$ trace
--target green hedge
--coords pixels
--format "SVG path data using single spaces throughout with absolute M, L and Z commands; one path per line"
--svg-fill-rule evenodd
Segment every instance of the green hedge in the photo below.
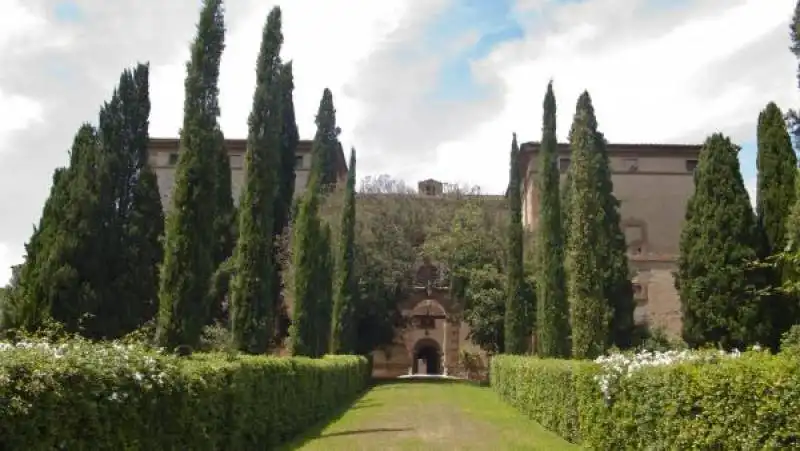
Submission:
M 629 377 L 621 377 L 610 399 L 605 398 L 595 377 L 601 373 L 601 366 L 590 362 L 547 360 L 530 357 L 498 356 L 492 360 L 491 384 L 501 397 L 539 422 L 568 440 L 590 448 L 603 450 L 640 449 L 662 450 L 669 449 L 800 449 L 800 360 L 759 352 L 743 354 L 740 358 L 720 359 L 712 363 L 684 363 L 638 369 Z
M 339 356 L 316 359 L 245 356 L 234 357 L 220 354 L 198 354 L 182 359 L 119 345 L 89 345 L 84 343 L 26 349 L 0 350 L 0 450 L 137 450 L 237 450 L 268 449 L 287 440 L 351 400 L 366 387 L 369 371 L 366 359 L 352 356 Z

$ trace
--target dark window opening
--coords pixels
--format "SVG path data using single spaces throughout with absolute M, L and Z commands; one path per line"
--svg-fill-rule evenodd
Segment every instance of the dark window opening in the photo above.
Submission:
M 177 164 L 179 158 L 179 154 L 177 153 L 170 153 L 169 156 L 169 165 L 173 165 Z
M 694 172 L 696 169 L 698 162 L 698 160 L 691 159 L 693 160 L 686 160 L 686 168 L 687 172 Z
M 560 159 L 559 160 L 559 171 L 561 172 L 565 172 L 569 169 L 570 163 L 570 159 L 568 158 L 562 158 Z

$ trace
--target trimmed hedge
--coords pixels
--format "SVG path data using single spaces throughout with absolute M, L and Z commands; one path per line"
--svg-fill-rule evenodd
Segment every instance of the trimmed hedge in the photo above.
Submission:
M 491 385 L 501 397 L 540 423 L 573 443 L 580 443 L 589 448 L 605 450 L 628 449 L 797 449 L 800 445 L 800 360 L 757 352 L 743 354 L 740 358 L 721 359 L 713 363 L 689 362 L 640 369 L 620 379 L 611 399 L 605 399 L 595 376 L 601 374 L 602 368 L 593 362 L 538 359 L 533 357 L 498 356 L 492 360 Z
M 183 359 L 119 345 L 73 344 L 59 346 L 37 345 L 27 349 L 0 350 L 0 449 L 49 450 L 55 449 L 88 450 L 156 449 L 163 450 L 237 450 L 268 449 L 286 441 L 353 399 L 367 386 L 369 371 L 367 359 L 353 356 L 333 356 L 317 359 L 199 354 Z

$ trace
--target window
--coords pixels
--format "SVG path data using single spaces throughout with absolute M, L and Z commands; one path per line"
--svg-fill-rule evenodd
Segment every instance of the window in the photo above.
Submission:
M 234 169 L 242 168 L 243 164 L 243 156 L 241 155 L 229 155 L 229 163 L 231 168 Z
M 178 161 L 179 155 L 178 153 L 170 153 L 169 156 L 169 165 L 176 165 Z
M 690 160 L 686 160 L 686 171 L 689 172 L 694 172 L 697 166 L 698 162 L 698 160 L 692 159 L 688 159 Z
M 628 248 L 628 253 L 633 254 L 641 254 L 644 246 L 644 227 L 640 224 L 629 224 L 624 226 L 623 230 Z
M 303 169 L 304 165 L 304 158 L 302 155 L 299 155 L 295 156 L 295 168 L 298 169 Z
M 570 164 L 570 159 L 568 158 L 562 158 L 560 159 L 559 160 L 559 170 L 560 172 L 564 172 L 568 171 Z
M 623 160 L 624 166 L 624 170 L 631 172 L 635 172 L 638 171 L 639 167 L 638 163 L 638 159 L 634 158 L 627 158 Z

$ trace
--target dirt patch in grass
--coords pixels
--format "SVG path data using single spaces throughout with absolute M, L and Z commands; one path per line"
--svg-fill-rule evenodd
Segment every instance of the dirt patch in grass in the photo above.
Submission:
M 353 405 L 331 422 L 313 429 L 283 449 L 312 451 L 361 450 L 546 450 L 577 449 L 575 447 L 499 400 L 489 388 L 462 383 L 408 382 L 393 382 L 375 386 Z

